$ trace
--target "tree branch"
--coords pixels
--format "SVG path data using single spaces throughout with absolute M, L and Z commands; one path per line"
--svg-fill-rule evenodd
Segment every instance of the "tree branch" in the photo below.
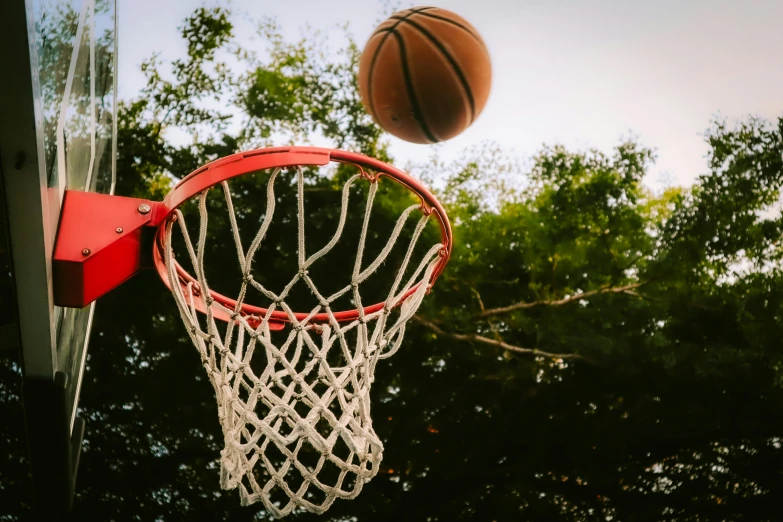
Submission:
M 670 304 L 670 303 L 674 302 L 673 300 L 641 294 L 633 291 L 628 290 L 623 293 L 633 296 L 637 298 L 653 302 L 664 303 Z M 714 307 L 696 303 L 684 301 L 680 300 L 679 302 L 684 305 L 693 308 L 704 310 L 713 311 L 717 311 L 722 310 L 718 307 Z
M 416 322 L 426 327 L 438 335 L 461 341 L 476 342 L 494 346 L 513 353 L 528 355 L 545 357 L 555 359 L 576 359 L 595 364 L 595 362 L 584 356 L 575 353 L 565 354 L 552 353 L 531 348 L 525 348 L 516 346 L 497 340 L 492 339 L 476 334 L 460 334 L 448 332 L 444 330 L 436 324 L 415 314 L 412 319 Z
M 622 292 L 637 298 L 656 302 L 667 303 L 668 301 L 664 299 L 659 298 L 641 294 L 632 290 L 626 290 Z
M 601 294 L 612 293 L 627 293 L 631 290 L 642 286 L 647 283 L 641 282 L 618 287 L 604 287 L 594 290 L 577 294 L 564 298 L 556 300 L 526 302 L 522 302 L 503 307 L 493 308 L 485 310 L 476 316 L 478 318 L 486 318 L 492 316 L 503 314 L 518 310 L 533 308 L 539 306 L 557 306 L 562 305 Z
M 471 285 L 470 289 L 472 292 L 476 297 L 480 306 L 482 312 L 484 312 L 485 308 L 484 304 L 479 292 L 474 288 Z

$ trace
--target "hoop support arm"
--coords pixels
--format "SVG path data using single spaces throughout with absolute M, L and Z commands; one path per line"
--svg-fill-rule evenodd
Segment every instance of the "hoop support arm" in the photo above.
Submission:
M 71 190 L 67 190 L 64 197 L 59 227 L 53 257 L 53 281 L 54 303 L 59 306 L 82 308 L 116 287 L 142 269 L 150 266 L 150 239 L 155 230 L 150 227 L 151 218 L 161 203 L 140 199 Z

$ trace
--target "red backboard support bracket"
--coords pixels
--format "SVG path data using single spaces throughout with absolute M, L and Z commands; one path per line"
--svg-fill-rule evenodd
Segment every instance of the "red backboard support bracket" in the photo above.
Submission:
M 143 268 L 150 266 L 150 259 L 144 259 L 145 251 L 149 256 L 149 246 L 145 248 L 142 236 L 143 229 L 150 224 L 156 209 L 161 203 L 140 199 L 115 196 L 97 193 L 67 190 L 64 197 L 60 223 L 53 258 L 53 281 L 54 303 L 61 306 L 81 308 L 115 288 Z

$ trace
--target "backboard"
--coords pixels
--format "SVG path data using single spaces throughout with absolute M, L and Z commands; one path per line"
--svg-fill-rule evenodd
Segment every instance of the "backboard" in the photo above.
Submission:
M 65 189 L 113 193 L 116 153 L 116 93 L 117 79 L 116 0 L 8 0 L 0 4 L 0 17 L 4 22 L 4 34 L 0 35 L 0 70 L 13 80 L 0 85 L 0 163 L 9 248 L 3 253 L 11 267 L 16 305 L 12 321 L 6 320 L 1 341 L 21 343 L 24 380 L 23 395 L 33 477 L 37 504 L 44 495 L 48 504 L 70 505 L 84 422 L 76 415 L 95 303 L 83 309 L 64 309 L 53 305 L 51 259 Z

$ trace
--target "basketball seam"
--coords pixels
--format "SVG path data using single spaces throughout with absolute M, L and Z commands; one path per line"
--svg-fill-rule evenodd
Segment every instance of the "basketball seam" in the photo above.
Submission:
M 424 11 L 429 10 L 435 7 L 423 7 L 419 8 L 411 9 L 404 15 L 393 14 L 385 21 L 394 20 L 398 21 L 389 27 L 382 27 L 377 29 L 370 37 L 370 39 L 375 36 L 383 32 L 396 28 L 399 23 L 404 20 L 414 15 L 419 14 L 424 14 Z
M 426 29 L 412 20 L 400 20 L 400 22 L 405 22 L 409 24 L 419 31 L 423 35 L 432 43 L 433 43 L 450 64 L 456 73 L 463 88 L 469 104 L 471 115 L 470 122 L 472 123 L 475 119 L 475 104 L 471 88 L 466 78 L 462 69 L 455 59 L 435 36 Z
M 422 11 L 419 11 L 414 14 L 419 14 L 426 17 L 436 19 L 443 21 L 460 28 L 472 36 L 476 40 L 487 50 L 486 44 L 480 36 L 480 35 L 470 28 L 454 20 L 432 13 L 426 13 Z
M 367 78 L 367 96 L 370 106 L 370 114 L 377 122 L 379 119 L 376 112 L 372 95 L 372 85 L 373 73 L 379 53 L 386 41 L 397 26 L 402 21 L 399 21 L 390 27 L 376 30 L 370 38 L 370 40 L 383 32 L 387 33 L 378 45 L 372 58 Z M 421 7 L 423 8 L 413 9 L 401 19 L 403 20 L 408 17 L 432 8 L 433 7 Z
M 414 120 L 418 123 L 420 128 L 429 140 L 434 143 L 439 141 L 433 134 L 424 120 L 412 82 L 409 69 L 404 40 L 400 34 L 392 28 L 391 32 L 396 38 L 400 47 L 400 54 L 403 74 L 410 103 L 411 103 Z

